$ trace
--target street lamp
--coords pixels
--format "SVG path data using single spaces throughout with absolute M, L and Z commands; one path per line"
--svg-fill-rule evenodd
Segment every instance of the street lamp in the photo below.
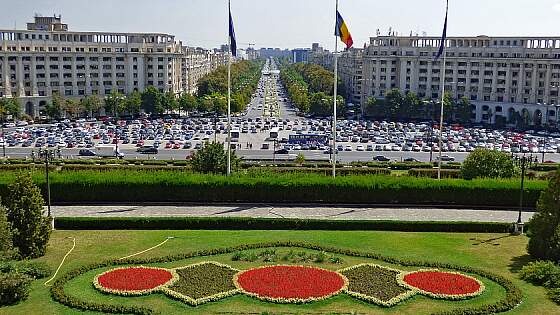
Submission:
M 2 121 L 0 122 L 1 128 L 2 139 L 2 143 L 3 157 L 6 158 L 6 146 L 5 148 L 6 143 L 6 139 L 4 129 L 4 123 L 5 115 L 3 110 L 2 112 Z
M 54 151 L 48 150 L 50 149 L 45 149 L 42 153 L 44 155 L 45 161 L 45 170 L 47 194 L 47 217 L 52 218 L 51 221 L 51 225 L 54 230 L 54 218 L 51 217 L 51 197 L 50 188 L 49 167 L 49 162 L 54 156 Z M 41 150 L 40 152 L 39 150 L 39 155 L 41 155 Z
M 515 233 L 523 234 L 524 225 L 522 221 L 523 203 L 524 184 L 524 180 L 526 169 L 530 167 L 534 163 L 534 159 L 532 153 L 529 157 L 524 154 L 520 157 L 516 156 L 512 153 L 512 158 L 515 164 L 521 168 L 521 183 L 519 201 L 519 208 L 518 217 L 517 221 L 515 225 Z

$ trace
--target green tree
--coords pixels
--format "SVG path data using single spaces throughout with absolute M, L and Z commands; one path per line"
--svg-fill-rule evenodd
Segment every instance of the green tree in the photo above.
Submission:
M 162 108 L 161 104 L 162 102 L 162 93 L 156 88 L 152 86 L 148 86 L 142 93 L 142 109 L 147 113 L 155 113 L 156 109 L 161 110 Z
M 401 109 L 403 105 L 403 96 L 399 89 L 391 89 L 385 94 L 385 98 L 384 105 L 386 107 L 387 113 L 390 119 L 395 120 L 403 119 L 404 118 L 399 116 L 403 113 Z
M 219 115 L 223 115 L 227 113 L 227 97 L 218 93 L 214 93 L 211 95 L 212 101 L 212 106 L 211 111 Z
M 560 169 L 555 172 L 550 181 L 548 187 L 541 195 L 537 205 L 537 211 L 530 221 L 528 251 L 532 257 L 538 259 L 551 260 L 559 264 L 560 260 Z
M 110 112 L 114 115 L 112 116 L 117 116 L 118 114 L 123 112 L 125 107 L 126 101 L 126 97 L 121 93 L 116 90 L 112 90 L 110 94 L 106 96 L 105 101 L 105 111 Z
M 81 100 L 83 110 L 86 112 L 87 117 L 95 116 L 94 115 L 94 113 L 98 113 L 99 111 L 103 106 L 103 104 L 100 98 L 96 95 L 90 95 L 92 96 L 87 96 Z
M 126 99 L 125 106 L 126 112 L 134 116 L 140 112 L 142 103 L 142 97 L 141 93 L 137 91 L 133 91 Z
M 305 157 L 303 153 L 299 153 L 296 158 L 294 162 L 299 165 L 301 166 L 302 165 L 305 163 Z
M 8 211 L 7 215 L 8 219 L 12 226 L 13 238 L 13 245 L 17 248 L 20 255 L 24 258 L 34 258 L 39 257 L 45 254 L 48 242 L 51 232 L 51 218 L 43 216 L 43 211 L 44 201 L 39 189 L 33 182 L 30 173 L 21 173 L 16 178 L 14 182 L 8 186 L 8 192 L 7 197 L 4 203 Z
M 198 103 L 196 96 L 186 93 L 184 93 L 180 96 L 179 101 L 179 107 L 184 111 L 187 113 L 191 112 L 197 109 L 197 101 Z
M 461 169 L 461 176 L 466 179 L 483 178 L 512 178 L 515 174 L 515 168 L 512 158 L 507 154 L 508 153 L 479 148 L 469 154 L 463 163 Z
M 10 115 L 14 118 L 18 118 L 21 117 L 22 112 L 21 110 L 21 106 L 17 98 L 11 98 L 4 97 L 0 98 L 0 116 L 5 118 L 5 116 Z
M 216 142 L 206 142 L 203 147 L 194 154 L 192 160 L 193 171 L 202 173 L 225 174 L 227 173 L 227 150 L 225 150 L 223 144 Z M 237 169 L 239 167 L 240 161 L 236 156 L 234 150 L 231 153 L 231 163 L 232 171 Z
M 162 102 L 161 106 L 165 112 L 171 112 L 178 109 L 179 108 L 179 104 L 175 95 L 172 91 L 167 91 L 169 92 L 164 93 L 162 98 Z
M 471 104 L 468 98 L 466 97 L 462 97 L 458 103 L 456 104 L 454 112 L 455 112 L 455 117 L 457 121 L 463 124 L 465 124 L 471 122 L 472 110 Z
M 62 104 L 62 108 L 63 112 L 69 116 L 70 118 L 74 118 L 78 116 L 83 110 L 81 106 L 82 103 L 77 100 L 73 99 L 66 99 Z

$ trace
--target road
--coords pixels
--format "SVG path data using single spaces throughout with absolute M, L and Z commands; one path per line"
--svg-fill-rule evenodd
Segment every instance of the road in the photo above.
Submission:
M 55 217 L 239 217 L 272 218 L 328 219 L 335 220 L 394 220 L 417 221 L 445 221 L 494 222 L 516 222 L 518 215 L 518 211 L 491 210 L 448 209 L 428 208 L 383 208 L 339 206 L 286 206 L 264 205 L 231 205 L 209 206 L 159 206 L 121 205 L 107 206 L 93 205 L 91 206 L 52 206 L 52 212 Z M 522 215 L 523 222 L 527 222 L 535 213 L 525 211 Z

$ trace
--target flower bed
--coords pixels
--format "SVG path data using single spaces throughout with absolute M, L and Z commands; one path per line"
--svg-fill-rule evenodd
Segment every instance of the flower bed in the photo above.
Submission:
M 169 284 L 177 280 L 177 276 L 174 271 L 162 268 L 146 267 L 138 266 L 140 267 L 130 267 L 111 269 L 95 277 L 94 282 L 94 286 L 99 290 L 108 293 L 123 295 L 144 295 L 160 289 L 164 285 Z
M 174 284 L 163 289 L 164 293 L 173 298 L 194 306 L 202 304 L 207 302 L 214 301 L 239 293 L 233 281 L 233 277 L 239 271 L 228 266 L 215 262 L 203 262 L 182 268 L 176 269 L 179 279 Z
M 483 292 L 485 288 L 482 282 L 475 278 L 458 273 L 452 272 L 444 272 L 437 270 L 421 270 L 403 274 L 399 278 L 399 283 L 422 294 L 435 298 L 444 299 L 463 299 L 479 295 Z
M 360 264 L 338 271 L 348 279 L 348 286 L 345 292 L 352 296 L 365 301 L 388 307 L 392 306 L 402 301 L 415 294 L 417 291 L 406 288 L 399 284 L 397 278 L 401 271 L 373 264 Z
M 325 299 L 338 293 L 347 287 L 347 279 L 338 273 L 324 269 L 312 267 L 300 266 L 267 266 L 243 271 L 236 275 L 234 280 L 237 287 L 245 294 L 264 300 L 279 303 L 303 303 Z

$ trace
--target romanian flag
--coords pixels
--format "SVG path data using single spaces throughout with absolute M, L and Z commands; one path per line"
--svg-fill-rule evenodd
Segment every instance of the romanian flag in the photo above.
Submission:
M 229 14 L 229 30 L 230 50 L 233 57 L 237 57 L 237 49 L 236 38 L 235 33 L 233 20 L 231 12 L 231 7 L 230 2 L 228 2 Z
M 336 36 L 340 37 L 341 41 L 346 44 L 347 49 L 351 48 L 353 44 L 353 40 L 351 35 L 347 27 L 347 26 L 338 10 L 337 10 L 335 34 Z

